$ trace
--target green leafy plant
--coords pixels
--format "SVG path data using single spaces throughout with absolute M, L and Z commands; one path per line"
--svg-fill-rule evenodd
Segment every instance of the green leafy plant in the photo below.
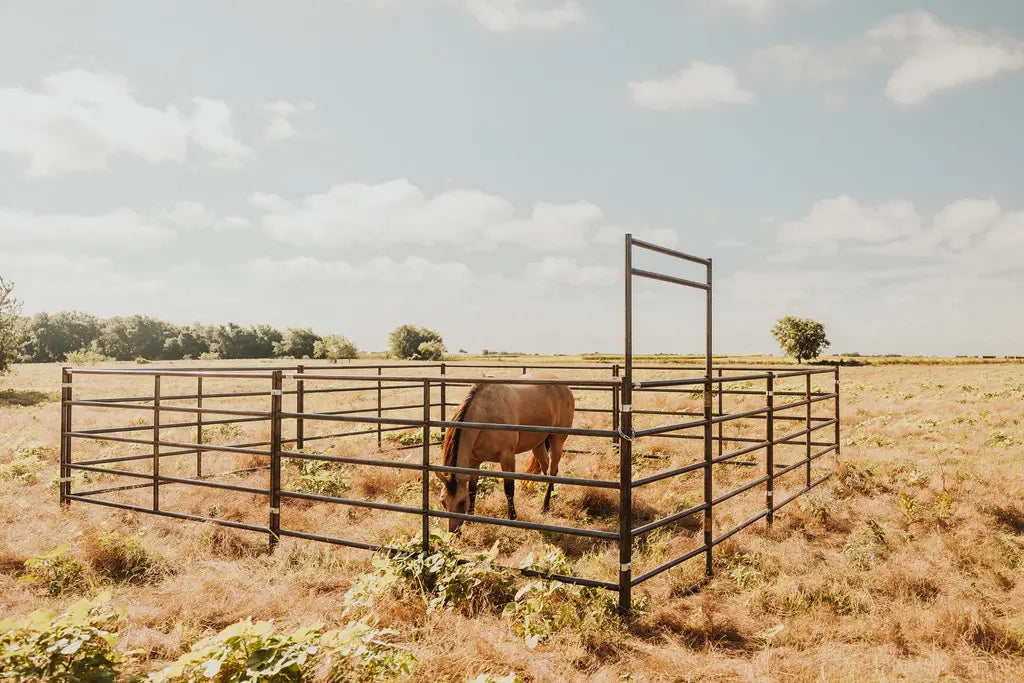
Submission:
M 336 497 L 350 489 L 350 485 L 343 475 L 342 471 L 333 463 L 320 460 L 298 460 L 299 480 L 299 489 L 303 492 L 318 495 Z
M 66 354 L 66 362 L 71 365 L 80 366 L 94 365 L 98 363 L 114 360 L 95 348 L 84 348 L 76 351 L 71 351 Z
M 489 551 L 463 555 L 454 544 L 454 534 L 443 533 L 430 535 L 430 551 L 424 552 L 420 538 L 403 541 L 392 541 L 387 544 L 393 549 L 374 558 L 375 572 L 360 577 L 344 597 L 348 607 L 371 607 L 376 596 L 387 593 L 410 591 L 423 597 L 427 602 L 428 609 L 456 607 L 468 613 L 476 612 L 488 606 L 507 602 L 512 596 L 512 576 L 508 571 L 495 566 L 497 544 Z
M 516 632 L 523 636 L 528 647 L 533 648 L 553 634 L 562 630 L 590 631 L 618 625 L 617 606 L 614 594 L 600 589 L 565 583 L 556 580 L 540 579 L 528 583 L 518 590 L 512 602 L 507 605 L 502 613 L 511 623 Z M 521 564 L 521 568 L 546 575 L 570 573 L 570 564 L 561 549 L 548 546 L 542 555 L 535 560 L 531 553 Z M 634 604 L 635 613 L 643 612 L 644 604 L 640 601 Z
M 209 681 L 217 683 L 289 683 L 307 680 L 314 669 L 328 672 L 323 678 L 328 681 L 373 681 L 410 673 L 415 658 L 397 650 L 385 640 L 393 631 L 376 629 L 364 621 L 350 622 L 340 629 L 325 631 L 319 626 L 303 627 L 291 633 L 278 633 L 271 621 L 253 622 L 246 618 L 226 628 L 217 635 L 200 641 L 174 663 L 148 676 L 151 683 L 187 683 Z
M 422 445 L 422 429 L 416 429 L 411 431 L 392 432 L 384 437 L 386 441 L 405 446 Z M 438 431 L 430 431 L 430 441 L 433 443 L 441 440 L 441 433 Z
M 56 596 L 78 592 L 83 592 L 91 586 L 87 567 L 72 556 L 68 547 L 62 544 L 49 553 L 28 559 L 25 563 L 25 573 L 19 578 L 19 582 L 42 587 L 49 596 Z
M 105 578 L 118 582 L 136 584 L 141 584 L 156 580 L 167 572 L 167 566 L 164 560 L 145 548 L 138 537 L 124 534 L 116 531 L 94 532 L 86 535 L 84 543 L 84 552 L 86 560 L 96 573 Z
M 23 681 L 63 681 L 81 683 L 101 683 L 112 682 L 118 677 L 120 660 L 115 650 L 116 636 L 109 628 L 116 616 L 105 607 L 110 595 L 105 593 L 91 601 L 85 600 L 76 603 L 58 617 L 46 610 L 39 610 L 22 619 L 0 622 L 0 679 Z
M 9 462 L 0 464 L 0 480 L 11 480 L 34 485 L 38 480 L 38 474 L 44 465 L 42 458 L 48 453 L 48 449 L 44 447 L 29 447 L 15 450 Z

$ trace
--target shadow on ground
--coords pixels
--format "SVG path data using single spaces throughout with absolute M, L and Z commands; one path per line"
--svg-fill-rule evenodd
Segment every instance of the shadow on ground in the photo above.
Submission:
M 9 407 L 14 406 L 29 407 L 47 403 L 58 402 L 60 399 L 60 394 L 56 392 L 48 392 L 33 390 L 7 389 L 0 391 L 0 407 Z

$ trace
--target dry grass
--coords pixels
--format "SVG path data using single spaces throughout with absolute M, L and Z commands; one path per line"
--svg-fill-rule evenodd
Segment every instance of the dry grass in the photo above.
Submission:
M 632 624 L 592 632 L 566 630 L 531 651 L 496 610 L 468 616 L 455 612 L 428 612 L 414 601 L 384 600 L 376 608 L 379 624 L 400 631 L 400 643 L 417 657 L 414 680 L 464 680 L 484 672 L 517 673 L 528 680 L 749 680 L 1020 680 L 1024 673 L 1024 520 L 1024 364 L 943 364 L 843 368 L 843 458 L 833 479 L 778 513 L 772 530 L 759 523 L 725 542 L 715 556 L 716 578 L 704 585 L 699 557 L 644 584 L 649 610 Z M 370 565 L 368 554 L 286 538 L 272 555 L 258 534 L 75 503 L 63 511 L 56 504 L 58 404 L 51 402 L 60 374 L 54 365 L 28 365 L 5 377 L 0 419 L 0 513 L 0 614 L 19 615 L 41 606 L 60 608 L 75 596 L 51 596 L 22 580 L 26 560 L 65 544 L 88 569 L 91 583 L 113 587 L 115 605 L 123 609 L 120 648 L 142 650 L 154 666 L 176 657 L 198 639 L 243 617 L 278 620 L 283 627 L 341 621 L 342 595 Z M 293 528 L 378 542 L 394 535 L 419 533 L 419 518 L 323 504 L 285 501 L 285 522 Z M 614 576 L 615 550 L 586 539 L 563 539 L 512 529 L 469 524 L 461 540 L 467 549 L 484 549 L 498 542 L 505 563 L 515 564 L 546 541 L 562 546 L 579 574 Z M 543 486 L 519 486 L 516 502 L 521 519 L 616 528 L 616 495 L 559 485 L 550 516 L 540 515 Z M 266 525 L 266 500 L 249 494 L 163 486 L 160 501 L 167 509 Z M 417 505 L 421 491 L 415 471 L 340 467 L 351 497 Z M 699 475 L 685 481 L 654 484 L 637 495 L 637 518 L 650 519 L 699 503 Z M 688 518 L 670 533 L 650 537 L 637 547 L 636 566 L 653 566 L 696 544 L 701 520 Z M 645 473 L 692 461 L 699 443 L 650 439 L 634 467 Z M 590 445 L 590 453 L 565 455 L 561 474 L 612 478 L 618 457 L 607 443 Z M 126 395 L 141 388 L 118 378 L 76 379 L 77 395 Z M 715 525 L 722 532 L 764 503 L 761 488 L 725 506 Z M 332 454 L 375 457 L 376 436 L 311 444 Z M 223 472 L 264 463 L 259 456 L 206 453 L 203 472 Z M 268 438 L 265 423 L 209 432 L 211 442 L 229 444 Z M 76 459 L 138 453 L 132 445 L 75 441 Z M 696 410 L 701 398 L 664 394 L 651 398 L 647 408 Z M 722 467 L 715 475 L 716 486 L 732 486 L 759 475 L 762 468 Z M 481 490 L 478 513 L 505 516 L 500 485 Z M 75 490 L 122 484 L 128 480 L 77 472 Z M 105 412 L 81 410 L 75 426 L 100 427 L 114 424 Z M 355 407 L 359 398 L 307 400 L 307 409 Z M 115 494 L 127 502 L 147 505 L 152 493 L 143 489 Z M 262 487 L 264 474 L 230 475 L 225 481 Z M 194 390 L 194 380 L 165 380 L 163 393 Z M 149 413 L 117 414 L 120 424 L 148 425 Z M 167 469 L 178 476 L 194 471 L 192 455 Z M 738 436 L 758 433 L 764 423 L 751 423 L 725 433 Z M 166 438 L 189 440 L 195 428 L 166 429 Z M 341 431 L 336 424 L 307 424 L 307 434 Z M 414 448 L 387 456 L 417 463 L 421 451 Z M 125 470 L 148 472 L 146 460 L 122 464 Z M 577 424 L 601 426 L 594 414 L 581 414 Z M 297 482 L 295 468 L 285 467 L 285 484 Z M 729 404 L 733 409 L 756 405 L 752 399 Z M 252 387 L 241 381 L 224 381 L 223 387 Z M 584 396 L 580 405 L 597 406 L 601 400 Z

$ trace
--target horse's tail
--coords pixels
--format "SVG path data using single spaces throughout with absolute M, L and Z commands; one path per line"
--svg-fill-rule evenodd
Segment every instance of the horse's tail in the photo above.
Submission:
M 527 466 L 526 473 L 533 474 L 540 474 L 542 471 L 540 463 L 535 456 L 532 456 Z M 544 445 L 546 450 L 550 453 L 550 436 L 545 438 Z
M 456 466 L 461 429 L 457 428 L 448 428 L 445 433 L 442 446 L 444 458 L 443 462 L 444 466 Z M 481 385 L 477 384 L 472 387 L 450 420 L 456 422 L 463 421 L 469 405 Z M 446 486 L 450 486 L 450 482 L 454 480 L 454 476 L 449 477 L 444 473 L 438 472 L 437 475 Z

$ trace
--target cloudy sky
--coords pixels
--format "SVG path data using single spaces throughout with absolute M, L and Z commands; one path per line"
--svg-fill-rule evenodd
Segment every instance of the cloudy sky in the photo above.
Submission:
M 389 329 L 407 321 L 441 330 L 451 350 L 621 351 L 622 235 L 627 232 L 715 260 L 716 351 L 772 352 L 771 322 L 784 314 L 823 320 L 837 352 L 928 354 L 1023 354 L 1024 330 L 1024 9 L 1018 0 L 352 0 L 340 2 L 0 2 L 0 275 L 13 280 L 26 313 L 74 308 L 100 315 L 147 313 L 178 322 L 264 322 L 347 334 L 365 349 L 383 349 Z M 699 351 L 703 319 L 701 295 L 658 282 L 640 282 L 635 323 L 637 351 Z M 650 257 L 640 264 L 697 279 L 700 270 Z

